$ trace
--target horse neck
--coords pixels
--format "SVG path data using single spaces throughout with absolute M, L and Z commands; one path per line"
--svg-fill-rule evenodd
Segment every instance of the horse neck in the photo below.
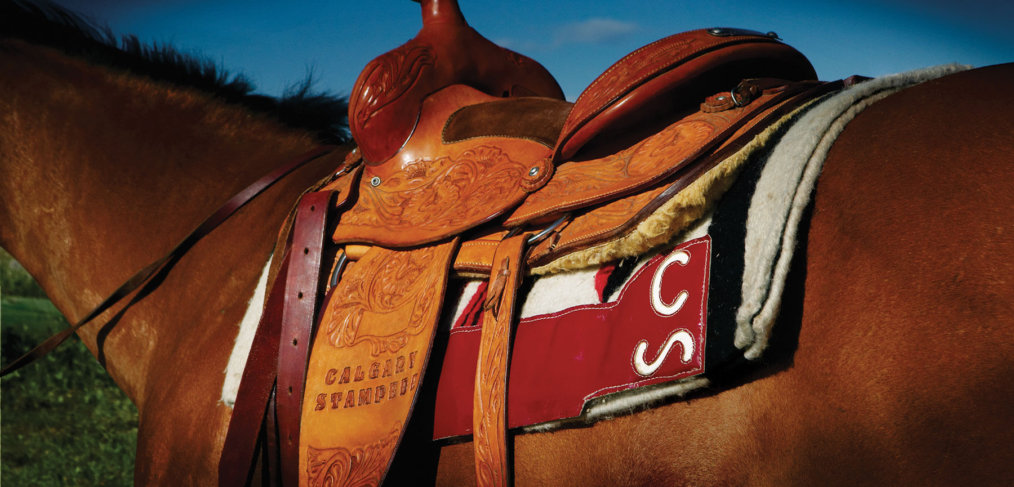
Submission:
M 4 122 L 0 134 L 0 243 L 36 277 L 53 302 L 71 322 L 80 318 L 136 271 L 169 251 L 179 240 L 227 198 L 275 166 L 314 146 L 308 135 L 283 130 L 276 124 L 236 107 L 225 106 L 204 95 L 152 82 L 66 57 L 56 51 L 7 40 L 0 44 L 0 108 Z M 176 347 L 188 339 L 186 331 L 167 331 L 153 305 L 123 320 L 141 324 L 118 328 L 101 338 L 99 324 L 87 326 L 79 333 L 88 348 L 105 356 L 110 373 L 137 403 L 142 398 L 148 370 L 158 348 Z M 237 281 L 229 292 L 252 288 L 285 212 L 299 191 L 320 175 L 319 166 L 314 172 L 285 180 L 274 194 L 280 201 L 246 210 L 247 226 L 239 236 L 236 230 L 222 230 L 224 236 L 259 242 L 248 266 L 230 270 Z M 192 298 L 228 283 L 190 283 L 187 291 Z M 274 220 L 257 226 L 248 220 L 258 216 Z

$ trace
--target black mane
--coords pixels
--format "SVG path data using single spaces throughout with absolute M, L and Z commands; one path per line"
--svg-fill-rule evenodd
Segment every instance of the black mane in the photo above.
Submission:
M 253 84 L 241 75 L 231 75 L 209 60 L 180 52 L 169 45 L 143 45 L 135 35 L 125 35 L 118 41 L 109 26 L 100 27 L 61 7 L 48 3 L 37 3 L 18 0 L 0 0 L 0 38 L 14 38 L 37 44 L 55 48 L 93 63 L 124 70 L 153 79 L 202 90 L 228 102 L 275 117 L 286 126 L 315 132 L 320 142 L 341 143 L 348 140 L 347 117 L 347 99 L 329 94 L 311 92 L 312 76 L 289 88 L 281 98 L 255 94 Z

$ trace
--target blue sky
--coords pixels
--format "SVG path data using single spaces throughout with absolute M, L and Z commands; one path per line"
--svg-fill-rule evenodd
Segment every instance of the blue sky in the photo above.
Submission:
M 727 26 L 774 32 L 808 56 L 822 79 L 835 79 L 854 74 L 875 76 L 949 62 L 961 62 L 978 66 L 1014 61 L 1014 1 L 862 0 L 816 2 L 812 1 L 721 0 L 713 1 L 658 0 L 635 2 L 584 0 L 459 0 L 468 22 L 487 38 L 539 60 L 556 77 L 571 101 L 601 72 L 625 54 L 645 44 L 674 33 L 711 26 Z M 143 41 L 170 42 L 182 50 L 206 56 L 231 72 L 242 73 L 257 85 L 259 93 L 277 95 L 312 71 L 319 89 L 347 95 L 362 67 L 371 59 L 413 37 L 421 25 L 419 5 L 409 0 L 312 0 L 293 2 L 274 0 L 56 0 L 60 4 L 110 26 L 117 34 L 136 33 Z

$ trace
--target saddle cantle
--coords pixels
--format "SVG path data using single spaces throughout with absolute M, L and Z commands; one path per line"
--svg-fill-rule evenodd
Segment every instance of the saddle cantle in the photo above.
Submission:
M 725 28 L 710 28 L 673 35 L 647 45 L 629 54 L 610 67 L 582 92 L 562 128 L 556 147 L 556 158 L 562 160 L 569 159 L 592 138 L 607 133 L 625 129 L 638 123 L 697 107 L 698 100 L 717 91 L 730 91 L 740 80 L 748 78 L 776 78 L 794 81 L 816 79 L 816 74 L 808 61 L 801 53 L 779 41 L 774 33 L 763 34 L 753 31 Z
M 413 409 L 429 357 L 446 283 L 453 273 L 488 278 L 473 398 L 473 426 L 479 485 L 510 485 L 505 392 L 517 290 L 534 266 L 566 260 L 567 256 L 623 234 L 763 131 L 765 127 L 831 87 L 814 81 L 815 72 L 804 56 L 772 35 L 732 29 L 704 29 L 671 36 L 630 53 L 597 78 L 573 103 L 566 102 L 553 77 L 535 61 L 492 44 L 467 25 L 454 0 L 422 0 L 423 28 L 414 39 L 370 62 L 357 81 L 350 100 L 349 122 L 357 146 L 341 176 L 320 190 L 339 192 L 341 205 L 328 205 L 339 216 L 331 237 L 338 256 L 317 324 L 310 350 L 303 381 L 288 368 L 278 391 L 303 398 L 298 427 L 286 426 L 286 439 L 298 443 L 298 453 L 280 454 L 283 484 L 315 485 L 349 479 L 376 485 L 383 480 Z M 294 425 L 293 406 L 278 407 L 278 425 Z

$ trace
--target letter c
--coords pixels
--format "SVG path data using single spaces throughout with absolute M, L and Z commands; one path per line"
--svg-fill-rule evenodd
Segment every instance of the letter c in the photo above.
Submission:
M 658 313 L 664 316 L 671 316 L 678 312 L 684 305 L 689 297 L 689 293 L 685 290 L 681 291 L 672 303 L 665 303 L 661 296 L 661 289 L 662 277 L 666 269 L 674 263 L 678 263 L 682 266 L 686 266 L 690 259 L 690 254 L 683 249 L 669 256 L 658 268 L 655 272 L 651 284 L 651 301 L 653 309 Z

